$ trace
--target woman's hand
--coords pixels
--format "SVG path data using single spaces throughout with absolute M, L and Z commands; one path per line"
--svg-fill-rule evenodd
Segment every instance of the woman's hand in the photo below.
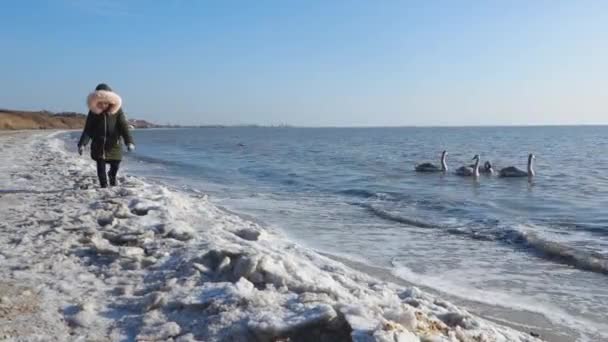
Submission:
M 133 144 L 128 144 L 127 146 L 127 150 L 130 151 L 130 152 L 135 150 L 135 145 Z

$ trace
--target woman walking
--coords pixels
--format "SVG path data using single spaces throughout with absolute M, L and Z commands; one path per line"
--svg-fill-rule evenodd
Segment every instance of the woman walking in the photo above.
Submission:
M 127 146 L 127 150 L 131 151 L 135 148 L 133 139 L 129 130 L 127 121 L 121 107 L 122 103 L 122 99 L 107 84 L 101 83 L 95 89 L 87 98 L 87 102 L 89 110 L 84 129 L 78 144 L 78 150 L 80 155 L 82 155 L 85 147 L 91 139 L 91 158 L 97 162 L 97 173 L 100 185 L 103 189 L 108 186 L 108 177 L 110 186 L 116 186 L 116 178 L 120 163 L 122 159 L 122 145 L 121 138 Z M 106 177 L 106 164 L 110 164 L 110 169 Z

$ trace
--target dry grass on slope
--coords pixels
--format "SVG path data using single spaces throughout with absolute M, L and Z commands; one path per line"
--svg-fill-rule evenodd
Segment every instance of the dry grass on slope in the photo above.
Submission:
M 48 112 L 31 112 L 23 111 L 1 110 L 0 108 L 0 130 L 14 130 L 37 129 L 78 129 L 83 128 L 86 118 L 84 115 L 73 113 L 67 113 L 55 114 Z

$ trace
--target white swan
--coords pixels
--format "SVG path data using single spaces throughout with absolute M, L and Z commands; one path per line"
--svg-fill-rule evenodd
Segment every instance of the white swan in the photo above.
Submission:
M 438 166 L 431 163 L 424 163 L 420 164 L 415 167 L 415 171 L 420 172 L 445 172 L 449 169 L 446 162 L 446 158 L 448 154 L 445 150 L 442 152 L 441 159 L 441 166 Z
M 472 168 L 468 166 L 463 166 L 457 169 L 455 173 L 456 175 L 468 177 L 479 177 L 480 173 L 479 170 L 480 156 L 476 154 L 473 158 L 474 161 L 475 159 L 475 163 Z
M 505 168 L 501 169 L 499 173 L 500 177 L 532 177 L 536 174 L 533 168 L 533 161 L 535 158 L 535 154 L 529 154 L 528 159 L 527 172 L 519 169 L 516 167 L 512 166 Z

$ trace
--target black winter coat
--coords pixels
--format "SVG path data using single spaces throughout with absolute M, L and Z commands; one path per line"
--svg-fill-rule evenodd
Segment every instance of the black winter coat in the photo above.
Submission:
M 122 149 L 121 136 L 126 145 L 134 143 L 125 115 L 121 108 L 117 113 L 113 114 L 106 113 L 96 114 L 89 111 L 83 132 L 79 141 L 78 146 L 86 146 L 91 139 L 91 158 L 95 160 L 122 160 Z

